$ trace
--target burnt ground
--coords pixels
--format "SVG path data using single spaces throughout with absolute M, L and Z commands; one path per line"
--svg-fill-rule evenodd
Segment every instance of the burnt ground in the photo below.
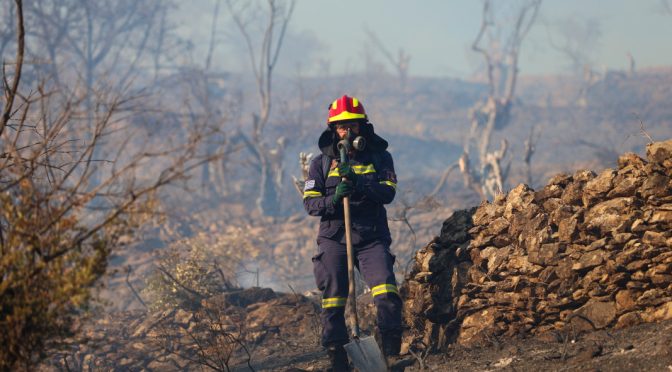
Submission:
M 672 370 L 672 320 L 656 323 L 647 323 L 619 330 L 602 330 L 577 334 L 548 333 L 538 337 L 520 337 L 512 339 L 487 339 L 484 345 L 469 348 L 453 344 L 442 350 L 429 354 L 408 355 L 416 362 L 405 371 L 537 371 L 541 370 L 566 371 L 655 371 Z M 198 336 L 197 313 L 177 309 L 172 311 L 150 314 L 138 311 L 108 314 L 84 326 L 79 333 L 48 353 L 48 358 L 35 370 L 42 371 L 200 371 L 217 370 L 204 365 L 199 353 L 188 353 L 199 338 L 202 344 L 214 340 Z M 316 298 L 276 293 L 266 289 L 250 289 L 240 293 L 256 296 L 254 304 L 239 302 L 222 313 L 224 319 L 233 319 L 236 323 L 245 325 L 244 340 L 251 358 L 248 365 L 246 356 L 238 350 L 221 370 L 244 371 L 322 371 L 328 367 L 327 356 L 319 345 L 318 307 Z M 358 302 L 362 317 L 363 330 L 372 330 L 372 305 L 370 300 Z M 161 328 L 162 321 L 169 323 L 170 327 Z M 212 356 L 216 351 L 205 351 Z M 186 333 L 173 333 L 176 329 Z
M 406 294 L 405 320 L 409 326 L 407 340 L 438 339 L 459 341 L 431 354 L 409 355 L 416 363 L 406 370 L 469 371 L 537 371 L 546 369 L 556 371 L 653 371 L 672 370 L 672 253 L 670 249 L 672 242 L 672 140 L 647 147 L 648 162 L 631 153 L 619 158 L 619 171 L 607 170 L 598 176 L 590 171 L 578 171 L 573 175 L 559 175 L 538 195 L 524 185 L 473 212 L 458 213 L 444 222 L 443 237 L 417 252 L 416 264 L 409 275 L 416 281 Z M 79 328 L 75 335 L 52 348 L 38 370 L 185 371 L 219 370 L 252 371 L 315 371 L 327 368 L 327 359 L 319 344 L 319 293 L 279 293 L 267 288 L 231 288 L 208 297 L 188 291 L 180 292 L 192 299 L 154 311 L 142 310 L 106 313 Z M 364 293 L 357 300 L 362 330 L 374 330 L 372 295 Z M 575 221 L 553 233 L 549 221 Z M 530 298 L 553 294 L 544 306 Z M 470 315 L 450 319 L 445 316 L 453 307 L 456 314 Z M 573 323 L 573 314 L 587 321 Z M 586 323 L 600 330 L 586 332 Z M 520 285 L 520 275 L 532 275 Z M 510 282 L 501 279 L 516 272 Z M 428 321 L 446 321 L 438 327 Z M 642 321 L 651 322 L 615 330 Z M 540 336 L 526 336 L 520 332 L 532 332 Z M 541 312 L 539 319 L 528 315 Z M 525 246 L 510 246 L 521 241 Z M 519 334 L 517 338 L 502 337 Z
M 454 344 L 433 353 L 409 355 L 416 362 L 405 371 L 537 371 L 541 370 L 564 371 L 672 371 L 672 320 L 656 323 L 646 323 L 619 330 L 609 329 L 576 334 L 550 332 L 538 337 L 522 336 L 515 338 L 488 338 L 478 347 L 466 347 Z M 85 370 L 90 371 L 200 371 L 214 370 L 199 363 L 199 355 L 187 352 L 194 343 L 190 337 L 198 336 L 198 312 L 176 309 L 169 312 L 149 313 L 142 311 L 111 313 L 84 326 L 77 336 L 67 339 L 62 347 L 49 351 L 47 360 L 36 370 L 47 371 Z M 319 345 L 318 297 L 276 293 L 268 289 L 250 289 L 243 292 L 257 295 L 250 303 L 239 300 L 235 306 L 222 307 L 221 316 L 225 325 L 244 327 L 244 342 L 251 356 L 249 365 L 240 351 L 235 353 L 228 366 L 232 371 L 321 371 L 327 368 L 327 356 Z M 358 300 L 362 329 L 373 329 L 373 306 L 369 296 L 364 295 Z M 175 333 L 174 328 L 188 333 Z
M 532 371 L 546 370 L 559 371 L 661 371 L 672 370 L 672 321 L 644 324 L 621 330 L 604 330 L 576 335 L 550 334 L 542 338 L 526 338 L 491 340 L 491 344 L 481 347 L 467 348 L 455 345 L 448 347 L 447 350 L 427 355 L 417 355 L 415 364 L 406 371 Z M 316 349 L 295 355 L 252 363 L 256 370 L 282 371 L 314 371 L 326 368 L 327 363 L 325 354 Z M 250 368 L 238 368 L 239 372 Z
M 549 334 L 546 339 L 534 338 L 507 340 L 492 340 L 492 344 L 486 347 L 469 349 L 458 347 L 449 348 L 444 354 L 430 355 L 425 362 L 430 370 L 499 370 L 522 371 L 555 370 L 560 371 L 628 371 L 639 370 L 654 371 L 669 370 L 672 366 L 672 322 L 668 321 L 663 323 L 638 325 L 629 329 L 591 332 L 574 337 L 558 334 Z

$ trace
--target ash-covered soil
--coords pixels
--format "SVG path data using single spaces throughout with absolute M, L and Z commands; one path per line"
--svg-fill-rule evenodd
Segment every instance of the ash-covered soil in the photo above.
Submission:
M 672 320 L 659 323 L 642 324 L 630 328 L 612 331 L 603 330 L 578 334 L 552 334 L 542 337 L 534 337 L 491 340 L 489 345 L 469 348 L 454 344 L 442 350 L 426 354 L 407 355 L 416 362 L 405 371 L 538 371 L 542 370 L 557 371 L 665 371 L 672 370 Z M 283 371 L 321 371 L 327 368 L 327 356 L 318 349 L 280 359 L 268 360 L 254 365 L 256 370 Z
M 200 318 L 197 311 L 180 310 L 150 314 L 139 311 L 116 313 L 84 325 L 78 336 L 68 339 L 60 347 L 51 349 L 48 359 L 38 369 L 44 371 L 85 370 L 126 371 L 194 371 L 199 370 L 266 371 L 322 371 L 328 368 L 327 355 L 318 344 L 319 326 L 316 322 L 317 298 L 291 294 L 282 294 L 259 288 L 246 290 L 228 296 L 229 305 L 221 314 L 219 322 L 229 334 L 240 336 L 239 343 L 214 338 L 203 327 L 207 322 Z M 550 332 L 545 335 L 489 339 L 481 345 L 472 347 L 451 344 L 442 350 L 406 354 L 415 363 L 405 371 L 537 371 L 541 370 L 576 371 L 660 371 L 672 369 L 672 320 L 658 323 L 648 323 L 618 330 Z M 369 332 L 372 326 L 372 307 L 365 293 L 358 301 L 364 313 L 363 322 Z M 229 346 L 231 353 L 226 364 L 217 365 L 217 354 L 210 346 L 217 346 L 221 358 Z M 225 298 L 218 298 L 211 301 L 219 306 Z M 245 326 L 240 334 L 236 324 Z
M 569 334 L 554 334 L 542 338 L 538 337 L 492 340 L 489 346 L 469 348 L 453 345 L 443 352 L 428 356 L 424 361 L 425 367 L 429 370 L 449 371 L 453 370 L 468 371 L 504 370 L 513 371 L 538 371 L 542 370 L 563 371 L 659 371 L 672 369 L 672 322 L 667 321 L 660 323 L 652 323 L 635 326 L 627 329 L 612 331 L 602 330 L 573 336 Z M 419 360 L 414 367 L 406 370 L 422 371 Z
M 402 350 L 413 363 L 406 371 L 488 371 L 501 370 L 524 371 L 554 370 L 563 371 L 672 371 L 672 157 L 672 140 L 647 146 L 647 160 L 630 153 L 619 158 L 619 169 L 603 171 L 599 176 L 588 170 L 554 177 L 547 187 L 537 193 L 523 185 L 471 211 L 459 211 L 443 223 L 442 235 L 416 253 L 414 266 L 401 287 L 406 328 Z M 279 293 L 267 288 L 232 289 L 206 298 L 202 294 L 183 306 L 156 312 L 137 311 L 111 313 L 83 325 L 74 336 L 53 347 L 39 370 L 183 371 L 202 370 L 243 371 L 317 371 L 327 369 L 327 357 L 320 346 L 319 293 Z M 375 309 L 369 292 L 358 297 L 362 330 L 369 335 L 375 328 Z

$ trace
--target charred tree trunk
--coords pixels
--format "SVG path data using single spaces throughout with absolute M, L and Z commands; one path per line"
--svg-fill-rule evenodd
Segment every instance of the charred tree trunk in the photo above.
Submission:
M 280 202 L 282 195 L 283 163 L 285 140 L 280 137 L 275 148 L 270 148 L 264 137 L 264 130 L 269 121 L 272 107 L 272 81 L 274 68 L 278 60 L 287 27 L 295 6 L 295 0 L 290 1 L 286 8 L 280 6 L 276 0 L 268 0 L 268 19 L 260 46 L 255 43 L 249 32 L 248 22 L 244 19 L 245 11 L 235 5 L 233 0 L 227 0 L 227 6 L 243 38 L 248 51 L 248 56 L 255 76 L 259 107 L 258 112 L 253 114 L 252 129 L 249 139 L 245 139 L 246 144 L 256 159 L 259 175 L 259 193 L 255 203 L 260 214 L 273 216 L 280 214 Z
M 541 0 L 530 0 L 518 10 L 517 17 L 512 29 L 508 31 L 503 29 L 505 25 L 496 24 L 492 0 L 485 0 L 483 10 L 483 20 L 478 34 L 472 45 L 472 50 L 481 54 L 486 64 L 489 93 L 487 99 L 474 105 L 470 111 L 471 131 L 465 142 L 463 155 L 460 161 L 460 169 L 464 176 L 465 186 L 477 190 L 481 198 L 493 198 L 496 194 L 504 191 L 510 167 L 510 162 L 503 162 L 507 155 L 508 143 L 505 139 L 501 141 L 499 150 L 491 149 L 491 142 L 494 130 L 505 128 L 509 123 L 518 74 L 518 58 L 522 41 L 536 19 Z M 478 151 L 478 158 L 473 159 L 471 155 L 472 146 Z M 504 39 L 495 40 L 493 35 L 504 35 Z M 489 43 L 485 46 L 480 45 L 485 38 Z

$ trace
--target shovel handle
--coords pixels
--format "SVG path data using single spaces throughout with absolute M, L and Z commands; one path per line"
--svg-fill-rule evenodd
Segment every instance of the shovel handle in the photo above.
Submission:
M 349 197 L 345 196 L 343 199 L 344 218 L 346 241 L 347 264 L 348 272 L 348 301 L 350 305 L 353 335 L 355 339 L 359 339 L 360 333 L 356 304 L 356 290 L 354 278 L 354 255 L 351 238 L 351 223 Z M 341 164 L 348 164 L 348 158 L 347 154 L 350 149 L 350 144 L 348 139 L 350 138 L 350 129 L 348 129 L 348 135 L 342 140 L 338 142 Z M 340 180 L 343 182 L 347 181 L 347 177 L 344 177 Z
M 349 284 L 348 301 L 350 306 L 351 314 L 353 321 L 352 327 L 353 329 L 353 336 L 358 339 L 360 335 L 360 328 L 359 330 L 356 302 L 356 290 L 354 276 L 354 255 L 351 238 L 351 227 L 350 210 L 349 197 L 345 196 L 343 199 L 345 229 L 346 241 L 347 263 Z

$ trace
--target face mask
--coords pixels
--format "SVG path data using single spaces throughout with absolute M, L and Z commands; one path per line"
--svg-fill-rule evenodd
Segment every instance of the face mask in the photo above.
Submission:
M 362 136 L 358 136 L 353 140 L 352 145 L 357 151 L 362 151 L 365 149 L 366 145 L 366 139 Z
M 349 129 L 346 136 L 346 137 L 338 143 L 338 147 L 339 151 L 343 148 L 345 148 L 347 153 L 353 148 L 358 151 L 364 151 L 366 144 L 366 139 L 362 136 L 355 136 Z
M 348 129 L 346 137 L 347 140 L 355 150 L 359 151 L 363 151 L 364 150 L 366 145 L 366 141 L 364 137 L 362 136 L 356 136 L 352 131 Z

